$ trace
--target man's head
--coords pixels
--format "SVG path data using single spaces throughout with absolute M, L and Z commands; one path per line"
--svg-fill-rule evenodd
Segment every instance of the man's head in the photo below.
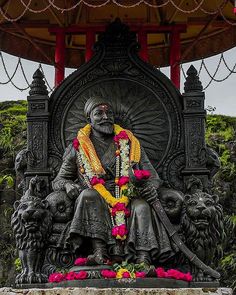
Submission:
M 114 117 L 112 107 L 106 100 L 102 99 L 99 97 L 94 97 L 96 98 L 91 98 L 86 102 L 84 110 L 85 114 L 93 129 L 101 133 L 108 134 L 112 134 L 113 132 Z

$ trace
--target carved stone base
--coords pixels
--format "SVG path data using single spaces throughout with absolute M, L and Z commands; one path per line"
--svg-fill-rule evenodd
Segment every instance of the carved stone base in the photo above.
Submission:
M 130 288 L 127 283 L 126 287 L 112 288 L 101 289 L 95 288 L 91 288 L 65 287 L 67 288 L 56 287 L 52 289 L 25 289 L 1 288 L 0 291 L 0 295 L 25 295 L 23 294 L 32 295 L 56 295 L 54 294 L 61 295 L 93 295 L 233 295 L 232 289 L 226 288 L 167 288 L 160 286 L 157 288 L 142 288 L 138 289 L 134 288 Z

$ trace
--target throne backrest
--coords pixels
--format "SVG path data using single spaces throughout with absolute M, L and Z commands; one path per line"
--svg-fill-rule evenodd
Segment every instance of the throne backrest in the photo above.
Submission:
M 129 27 L 116 20 L 108 28 L 106 32 L 100 35 L 94 47 L 95 54 L 91 60 L 83 65 L 60 84 L 49 98 L 48 124 L 42 126 L 42 132 L 47 132 L 46 136 L 48 140 L 43 139 L 44 148 L 35 157 L 43 157 L 45 161 L 41 166 L 36 167 L 44 176 L 49 167 L 54 170 L 54 175 L 58 172 L 65 148 L 76 137 L 77 131 L 87 123 L 84 114 L 84 104 L 92 96 L 97 95 L 109 100 L 113 107 L 115 115 L 115 122 L 125 128 L 130 129 L 140 141 L 154 167 L 167 186 L 183 191 L 185 187 L 182 171 L 187 168 L 204 169 L 205 165 L 204 158 L 200 164 L 199 153 L 204 150 L 204 123 L 203 98 L 193 92 L 183 97 L 169 79 L 157 69 L 140 59 L 138 55 L 138 47 L 135 34 L 129 31 Z M 33 142 L 34 138 L 33 134 L 28 136 L 28 147 L 35 154 Z M 193 146 L 197 153 L 192 160 L 186 156 Z M 32 107 L 36 100 L 36 96 L 31 95 L 28 99 Z M 197 127 L 200 131 L 197 137 L 192 135 Z M 33 132 L 33 122 L 28 128 Z M 195 172 L 188 171 L 189 176 Z M 192 114 L 198 114 L 194 119 Z M 27 169 L 33 171 L 32 167 Z M 47 126 L 46 131 L 43 126 Z

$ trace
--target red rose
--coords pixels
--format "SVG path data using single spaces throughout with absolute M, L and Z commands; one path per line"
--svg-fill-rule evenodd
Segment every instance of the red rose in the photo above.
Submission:
M 76 278 L 76 273 L 72 271 L 72 272 L 67 273 L 65 277 L 66 280 L 70 281 L 71 280 L 75 280 Z
M 182 273 L 177 270 L 173 269 L 169 269 L 167 272 L 167 277 L 172 278 L 179 280 L 181 279 L 182 275 Z
M 82 266 L 86 265 L 87 261 L 87 258 L 77 258 L 74 263 L 74 265 L 78 266 Z
M 77 273 L 76 274 L 76 279 L 79 280 L 86 279 L 88 275 L 89 274 L 85 271 L 81 271 Z
M 119 230 L 118 226 L 114 226 L 112 229 L 112 236 L 116 236 L 115 237 L 119 234 Z
M 135 275 L 136 278 L 144 278 L 146 275 L 146 273 L 144 272 L 136 272 Z
M 128 234 L 128 231 L 125 224 L 123 224 L 119 226 L 114 226 L 112 229 L 112 235 L 116 237 L 116 236 L 120 235 L 118 236 L 122 237 Z
M 126 235 L 127 235 L 128 231 L 125 224 L 123 224 L 119 226 L 119 235 L 122 237 Z
M 142 170 L 143 177 L 144 179 L 148 179 L 151 175 L 149 171 L 147 170 Z
M 101 184 L 104 185 L 105 183 L 105 181 L 101 178 L 99 178 L 95 176 L 91 178 L 93 179 L 90 180 L 91 185 L 93 186 L 97 184 Z
M 148 179 L 151 175 L 149 171 L 147 170 L 134 170 L 134 174 L 137 180 L 139 180 Z
M 115 271 L 107 270 L 103 270 L 102 269 L 101 274 L 104 278 L 116 278 L 116 272 Z
M 120 139 L 124 139 L 128 140 L 129 138 L 126 132 L 124 131 L 120 131 L 122 132 L 118 132 L 120 133 L 114 136 L 114 141 L 118 143 Z
M 56 282 L 60 282 L 64 280 L 65 280 L 65 275 L 61 273 L 54 273 L 50 274 L 48 281 L 52 283 Z
M 118 183 L 117 183 L 119 187 L 120 187 L 128 183 L 129 181 L 129 177 L 127 176 L 123 176 L 119 178 Z
M 122 274 L 122 278 L 130 278 L 131 277 L 129 272 L 125 272 Z
M 158 278 L 163 278 L 167 277 L 167 274 L 163 268 L 160 267 L 155 270 Z
M 74 150 L 78 150 L 79 146 L 79 142 L 77 138 L 76 137 L 73 141 L 73 147 L 76 149 Z
M 192 281 L 192 276 L 189 272 L 185 274 L 184 275 L 183 280 L 190 282 Z
M 134 174 L 137 180 L 142 180 L 143 178 L 142 170 L 134 170 Z

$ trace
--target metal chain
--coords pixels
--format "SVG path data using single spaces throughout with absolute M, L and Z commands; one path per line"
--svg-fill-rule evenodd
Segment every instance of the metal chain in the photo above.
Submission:
M 1 52 L 1 58 L 4 70 L 9 80 L 7 83 L 11 83 L 15 88 L 21 91 L 23 91 L 29 89 L 29 86 L 28 86 L 24 88 L 18 87 L 13 81 L 13 79 L 15 75 L 20 64 L 20 58 L 18 58 L 18 61 L 14 72 L 12 76 L 10 78 L 10 74 L 9 76 L 5 63 L 3 59 L 3 56 Z
M 1 55 L 1 58 L 4 70 L 8 78 L 9 79 L 7 83 L 3 82 L 5 83 L 0 83 L 0 84 L 4 84 L 5 85 L 9 83 L 10 83 L 17 89 L 21 91 L 27 90 L 30 87 L 28 86 L 25 88 L 21 88 L 16 85 L 13 81 L 13 79 L 15 75 L 20 64 L 20 58 L 18 58 L 18 62 L 16 67 L 14 71 L 12 76 L 10 78 L 10 76 L 7 70 L 3 57 L 2 53 L 0 51 Z
M 222 52 L 217 66 L 213 74 L 211 74 L 207 67 L 206 63 L 205 62 L 203 58 L 198 72 L 198 76 L 200 76 L 200 74 L 203 68 L 204 68 L 206 72 L 210 78 L 210 80 L 203 89 L 204 90 L 205 90 L 210 86 L 213 81 L 216 82 L 222 82 L 228 79 L 232 74 L 236 73 L 235 68 L 236 70 L 236 62 L 234 65 L 232 69 L 231 70 L 225 60 L 224 55 Z M 215 78 L 215 77 L 219 70 L 222 61 L 229 72 L 224 78 L 220 79 Z M 185 80 L 186 80 L 187 76 L 185 72 L 182 63 L 180 66 Z
M 50 93 L 54 91 L 55 87 L 55 86 L 52 88 L 46 78 L 43 68 L 41 63 L 40 63 L 38 68 L 39 68 L 42 73 L 44 77 L 45 82 L 50 91 L 48 92 Z
M 14 77 L 16 73 L 19 66 L 19 59 L 18 57 L 18 61 L 14 71 L 12 75 L 11 74 L 11 78 L 6 69 L 6 67 L 3 57 L 2 52 L 0 52 L 0 55 L 1 61 L 3 65 L 3 67 L 8 78 L 8 81 L 6 82 L 0 82 L 1 85 L 4 85 L 9 83 Z
M 225 60 L 223 53 L 222 56 L 223 54 L 222 59 L 227 69 L 232 73 L 236 73 L 236 71 L 234 71 L 236 64 L 234 66 L 231 70 Z
M 6 63 L 5 63 L 3 55 L 1 51 L 0 52 L 0 59 L 2 63 L 3 67 L 3 68 L 8 79 L 8 81 L 0 81 L 0 85 L 5 85 L 9 83 L 10 83 L 17 89 L 21 91 L 24 91 L 30 88 L 30 83 L 27 78 L 22 62 L 20 57 L 18 60 L 15 68 L 12 75 L 10 75 L 7 69 Z M 19 68 L 20 68 L 21 71 L 24 79 L 28 87 L 22 88 L 16 85 L 13 81 L 14 78 Z M 45 82 L 50 91 L 48 92 L 50 93 L 56 88 L 54 87 L 52 88 L 46 78 L 44 73 L 43 68 L 41 64 L 40 63 L 38 68 L 43 72 Z
M 30 86 L 30 83 L 29 83 L 24 71 L 23 66 L 20 58 L 20 67 L 24 78 L 28 86 Z

